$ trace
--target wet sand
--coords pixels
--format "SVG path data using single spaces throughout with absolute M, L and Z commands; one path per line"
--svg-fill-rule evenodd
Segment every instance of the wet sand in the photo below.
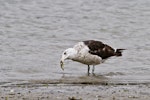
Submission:
M 83 76 L 81 77 L 62 77 L 61 79 L 45 80 L 31 80 L 27 82 L 18 83 L 13 83 L 1 86 L 0 93 L 0 99 L 3 100 L 149 100 L 150 98 L 150 84 L 148 83 L 138 83 L 130 82 L 126 83 L 118 82 L 111 82 L 109 79 L 102 76 Z

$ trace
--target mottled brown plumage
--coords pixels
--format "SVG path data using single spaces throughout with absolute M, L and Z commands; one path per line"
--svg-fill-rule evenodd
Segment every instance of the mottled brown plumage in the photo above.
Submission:
M 90 50 L 89 49 L 89 53 L 94 54 L 92 55 L 97 55 L 103 59 L 106 59 L 112 56 L 121 56 L 122 54 L 121 55 L 121 50 L 125 50 L 123 49 L 117 49 L 115 52 L 115 49 L 114 49 L 108 45 L 103 43 L 100 41 L 90 40 L 86 40 L 88 41 L 83 41 L 85 44 L 86 45 L 88 46 Z

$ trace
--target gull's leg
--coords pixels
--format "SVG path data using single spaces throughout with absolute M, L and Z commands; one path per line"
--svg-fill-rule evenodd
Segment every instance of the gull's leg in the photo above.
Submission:
M 94 74 L 95 66 L 96 65 L 93 65 L 92 74 Z
M 89 74 L 90 68 L 89 64 L 88 67 L 88 72 L 87 73 L 89 77 L 90 72 Z

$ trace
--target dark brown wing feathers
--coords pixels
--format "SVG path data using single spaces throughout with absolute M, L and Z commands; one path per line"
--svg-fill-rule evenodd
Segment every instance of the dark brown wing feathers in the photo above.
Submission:
M 87 41 L 83 41 L 85 44 L 86 45 L 88 46 L 90 50 L 89 53 L 100 56 L 102 59 L 107 59 L 108 57 L 115 56 L 121 56 L 122 54 L 121 55 L 122 52 L 120 51 L 124 49 L 118 49 L 117 48 L 116 53 L 114 49 L 106 44 L 101 43 L 103 42 L 93 40 L 89 40 Z

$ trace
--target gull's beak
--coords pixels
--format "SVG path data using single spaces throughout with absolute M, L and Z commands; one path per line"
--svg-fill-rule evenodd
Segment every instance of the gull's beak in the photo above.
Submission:
M 62 60 L 60 62 L 61 69 L 64 70 L 64 64 Z

